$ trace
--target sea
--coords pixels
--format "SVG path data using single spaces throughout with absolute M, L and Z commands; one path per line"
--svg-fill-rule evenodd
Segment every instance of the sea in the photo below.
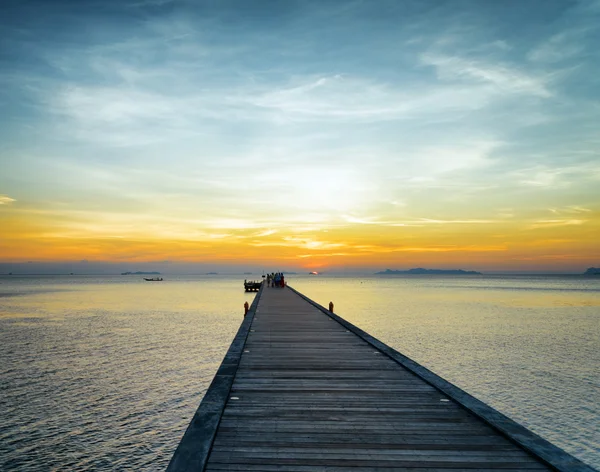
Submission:
M 164 470 L 243 319 L 243 303 L 253 301 L 254 294 L 243 292 L 243 279 L 262 275 L 235 275 L 163 276 L 163 282 L 145 282 L 141 276 L 0 276 L 0 471 L 71 471 Z M 600 469 L 600 277 L 568 276 L 377 276 L 289 275 L 285 278 L 289 284 L 325 307 L 332 301 L 336 313 L 589 464 Z

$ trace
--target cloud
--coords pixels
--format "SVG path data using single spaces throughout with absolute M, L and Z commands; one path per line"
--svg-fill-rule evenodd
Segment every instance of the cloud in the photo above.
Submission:
M 456 119 L 455 112 L 461 110 L 477 110 L 488 102 L 489 92 L 461 86 L 420 86 L 415 89 L 407 90 L 371 78 L 339 75 L 295 78 L 291 84 L 265 82 L 261 83 L 241 83 L 225 88 L 214 81 L 209 87 L 193 90 L 176 85 L 180 82 L 179 76 L 189 75 L 188 71 L 178 72 L 176 67 L 168 73 L 154 72 L 160 79 L 155 83 L 147 78 L 149 73 L 143 68 L 123 67 L 112 65 L 111 69 L 120 70 L 121 81 L 105 86 L 75 84 L 53 90 L 43 89 L 42 94 L 48 94 L 47 109 L 63 118 L 59 123 L 59 131 L 71 138 L 111 146 L 134 146 L 201 136 L 219 123 L 230 125 L 236 122 L 288 124 L 298 122 L 365 123 L 433 117 L 438 121 Z
M 404 151 L 407 157 L 402 169 L 410 176 L 408 184 L 426 188 L 431 184 L 435 185 L 437 180 L 441 175 L 465 169 L 472 170 L 489 166 L 492 162 L 490 155 L 504 144 L 495 139 L 484 139 L 473 136 L 465 142 L 455 142 L 451 144 L 440 143 L 433 145 L 422 143 L 417 149 Z
M 473 224 L 477 225 L 482 224 L 491 224 L 496 223 L 501 220 L 479 219 L 452 219 L 446 220 L 423 218 L 418 218 L 403 220 L 382 220 L 377 217 L 358 217 L 351 215 L 342 215 L 342 219 L 350 224 L 365 225 L 371 225 L 395 227 L 422 227 L 428 225 L 469 225 Z
M 267 247 L 271 246 L 299 248 L 314 250 L 326 250 L 347 247 L 347 244 L 342 242 L 336 242 L 317 240 L 313 238 L 302 238 L 291 236 L 285 236 L 278 240 L 260 241 L 254 241 L 249 244 L 256 247 Z
M 128 146 L 143 145 L 170 140 L 180 139 L 198 134 L 201 127 L 194 127 L 194 121 L 198 124 L 199 118 L 207 115 L 207 105 L 200 97 L 170 96 L 165 93 L 117 85 L 112 87 L 82 86 L 66 86 L 53 97 L 50 110 L 62 116 L 63 120 L 59 125 L 60 130 L 79 140 L 110 146 Z
M 448 5 L 433 9 L 395 6 L 381 10 L 359 0 L 330 15 L 319 2 L 309 2 L 258 16 L 218 2 L 202 7 L 186 1 L 130 0 L 125 4 L 110 5 L 111 19 L 96 18 L 74 11 L 68 17 L 90 30 L 80 44 L 69 43 L 81 30 L 67 28 L 58 36 L 44 28 L 27 32 L 33 41 L 13 33 L 14 62 L 0 74 L 2 99 L 14 100 L 8 108 L 22 114 L 6 122 L 22 132 L 0 131 L 7 135 L 0 162 L 7 195 L 29 188 L 28 200 L 49 213 L 39 217 L 42 238 L 92 238 L 176 241 L 198 247 L 267 247 L 266 253 L 341 255 L 398 252 L 441 252 L 485 250 L 465 245 L 470 241 L 442 238 L 441 234 L 489 234 L 489 250 L 504 250 L 492 242 L 510 241 L 510 228 L 575 226 L 596 217 L 595 192 L 600 175 L 594 124 L 598 115 L 590 41 L 572 18 L 562 21 L 572 8 L 543 7 L 529 13 L 545 20 L 543 29 L 534 20 L 526 32 L 513 10 L 475 6 L 467 12 Z M 493 28 L 485 27 L 490 10 L 497 12 Z M 575 58 L 583 64 L 568 68 L 559 61 Z
M 256 107 L 278 111 L 287 115 L 294 119 L 325 118 L 367 120 L 390 119 L 410 109 L 407 99 L 383 84 L 365 78 L 338 75 L 309 78 L 303 78 L 293 85 L 280 87 L 261 93 L 238 97 L 240 103 L 245 102 Z
M 568 226 L 576 226 L 584 224 L 588 221 L 587 220 L 575 219 L 553 219 L 551 220 L 538 220 L 533 224 L 529 226 L 529 229 L 551 228 L 555 227 Z
M 480 219 L 447 220 L 429 219 L 422 218 L 418 220 L 425 224 L 443 225 L 454 224 L 487 224 L 494 223 L 494 220 Z
M 554 63 L 566 60 L 575 57 L 584 51 L 585 47 L 581 40 L 586 30 L 584 29 L 578 29 L 576 30 L 564 31 L 554 35 L 539 45 L 529 52 L 528 57 L 529 61 L 544 63 Z
M 584 207 L 578 206 L 567 206 L 569 207 L 555 208 L 550 208 L 548 209 L 551 213 L 559 215 L 560 214 L 577 214 L 588 213 L 592 212 L 592 210 Z
M 438 78 L 443 81 L 456 80 L 465 80 L 477 84 L 488 85 L 496 92 L 501 94 L 530 95 L 545 98 L 551 97 L 553 94 L 548 88 L 549 77 L 528 73 L 521 69 L 501 63 L 487 63 L 481 60 L 468 59 L 457 56 L 453 56 L 428 52 L 421 55 L 420 59 L 422 64 L 436 67 Z
M 12 203 L 16 201 L 16 200 L 6 195 L 0 195 L 0 205 L 7 205 Z
M 600 29 L 600 25 L 598 21 L 598 13 L 600 13 L 600 2 L 596 0 L 578 0 L 569 7 L 555 27 L 555 32 L 550 37 L 544 38 L 528 53 L 527 58 L 538 65 L 554 65 L 563 61 L 585 58 L 588 54 L 596 54 L 598 38 L 597 34 Z
M 291 84 L 276 85 L 267 90 L 249 90 L 242 94 L 234 95 L 231 100 L 241 105 L 250 105 L 260 110 L 271 112 L 270 118 L 282 122 L 286 120 L 303 122 L 314 121 L 373 123 L 392 120 L 425 119 L 432 116 L 437 121 L 455 120 L 457 111 L 473 111 L 481 108 L 488 103 L 489 92 L 481 89 L 474 89 L 471 85 L 455 84 L 448 85 L 423 82 L 419 84 L 414 83 L 407 86 L 393 84 L 368 76 L 344 74 L 296 77 Z
M 349 251 L 342 253 L 325 254 L 321 253 L 315 254 L 308 254 L 297 256 L 300 257 L 331 256 L 335 255 L 352 256 L 357 256 L 361 257 L 370 254 L 389 254 L 406 252 L 411 253 L 438 253 L 461 252 L 496 252 L 507 251 L 508 248 L 504 245 L 441 245 L 419 246 L 400 246 L 394 247 L 384 246 L 371 245 L 367 246 L 348 246 Z
M 251 236 L 256 237 L 264 237 L 272 235 L 278 232 L 278 230 L 270 229 L 268 229 L 254 234 Z
M 513 65 L 452 56 L 431 50 L 416 56 L 417 64 L 434 66 L 440 80 L 434 81 L 413 64 L 407 64 L 407 70 L 414 69 L 418 74 L 413 81 L 399 81 L 368 70 L 345 70 L 341 63 L 324 66 L 313 57 L 306 61 L 313 66 L 302 71 L 285 59 L 276 70 L 261 70 L 253 61 L 247 62 L 257 44 L 257 38 L 241 47 L 221 41 L 210 40 L 202 27 L 178 15 L 164 20 L 150 19 L 131 36 L 49 55 L 49 62 L 73 79 L 59 83 L 48 80 L 41 88 L 46 110 L 54 115 L 52 133 L 67 139 L 114 147 L 140 146 L 202 138 L 217 131 L 238 126 L 257 128 L 264 125 L 277 126 L 330 123 L 335 125 L 377 123 L 404 120 L 414 123 L 451 123 L 465 119 L 460 114 L 481 111 L 506 94 L 551 97 L 547 76 L 524 71 Z M 491 43 L 497 50 L 506 51 L 505 42 L 499 39 Z M 273 54 L 286 48 L 282 46 L 266 53 Z
M 487 252 L 506 251 L 507 247 L 504 245 L 495 245 L 491 246 L 479 245 L 462 246 L 456 245 L 450 245 L 446 246 L 435 246 L 413 247 L 404 247 L 396 249 L 395 251 L 402 252 Z
M 543 164 L 532 167 L 524 167 L 511 172 L 513 180 L 525 186 L 531 187 L 560 189 L 572 187 L 574 185 L 582 186 L 586 183 L 600 180 L 600 170 L 596 162 L 592 160 L 589 162 L 585 161 L 575 165 L 561 165 L 560 161 L 553 167 Z

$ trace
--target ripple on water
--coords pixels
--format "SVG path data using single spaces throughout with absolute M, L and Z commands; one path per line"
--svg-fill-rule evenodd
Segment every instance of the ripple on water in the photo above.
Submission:
M 0 359 L 2 382 L 0 408 L 9 418 L 0 431 L 0 470 L 164 470 L 177 444 L 211 380 L 241 321 L 241 307 L 247 298 L 232 281 L 211 282 L 186 280 L 160 291 L 142 284 L 96 283 L 80 284 L 74 290 L 39 290 L 23 296 L 6 298 L 10 303 L 0 305 Z M 185 299 L 188 306 L 173 308 L 172 299 Z
M 29 286 L 3 287 L 8 292 L 31 291 L 26 296 L 4 297 L 0 303 L 0 411 L 4 412 L 0 438 L 0 470 L 164 470 L 237 330 L 244 301 L 253 299 L 239 290 L 239 281 L 222 278 L 179 278 L 159 286 L 117 277 L 109 279 L 100 278 L 9 282 Z M 562 282 L 566 288 L 578 289 L 573 280 L 513 279 L 385 279 L 312 278 L 294 280 L 294 286 L 325 306 L 331 299 L 344 317 L 562 447 L 598 467 L 600 463 L 596 426 L 600 423 L 598 373 L 600 347 L 598 314 L 600 282 L 586 281 L 583 290 L 559 290 Z

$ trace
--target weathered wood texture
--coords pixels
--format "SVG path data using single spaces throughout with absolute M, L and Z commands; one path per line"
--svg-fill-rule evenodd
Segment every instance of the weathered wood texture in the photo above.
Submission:
M 430 371 L 428 369 L 383 343 L 364 331 L 352 324 L 290 287 L 293 292 L 353 333 L 373 347 L 381 352 L 443 393 L 476 416 L 496 429 L 506 437 L 549 465 L 555 470 L 562 472 L 598 472 L 598 471 L 519 424 L 488 405 L 473 397 L 466 392 Z
M 205 468 L 198 464 L 193 468 L 172 470 L 241 471 L 378 471 L 411 470 L 423 472 L 490 470 L 553 470 L 494 428 L 354 332 L 352 325 L 344 325 L 290 289 L 264 288 L 257 297 L 258 303 L 220 419 Z

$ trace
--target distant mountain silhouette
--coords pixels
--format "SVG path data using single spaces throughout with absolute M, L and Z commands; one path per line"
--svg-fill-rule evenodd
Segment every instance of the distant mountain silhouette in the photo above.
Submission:
M 584 274 L 585 275 L 600 275 L 600 268 L 596 268 L 592 267 L 593 268 L 588 268 Z
M 474 271 L 456 270 L 432 269 L 414 268 L 406 271 L 385 269 L 387 270 L 378 272 L 374 275 L 483 275 L 479 272 Z
M 123 275 L 160 275 L 160 272 L 154 272 L 156 271 L 150 272 L 142 271 L 139 271 L 135 272 L 124 272 L 120 274 Z

